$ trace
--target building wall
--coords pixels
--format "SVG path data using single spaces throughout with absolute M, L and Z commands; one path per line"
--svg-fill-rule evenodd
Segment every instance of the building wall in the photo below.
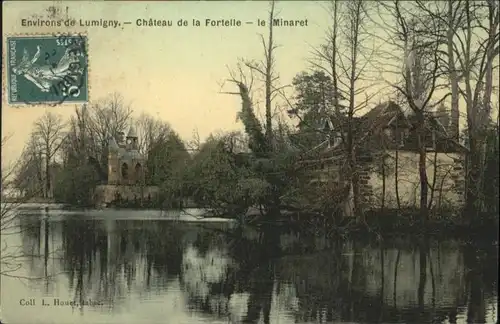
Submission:
M 433 206 L 439 208 L 456 207 L 462 207 L 464 203 L 465 176 L 462 164 L 463 155 L 458 153 L 437 153 L 435 162 L 435 152 L 427 152 L 427 176 L 430 185 L 428 199 L 430 200 L 432 193 L 432 186 L 434 182 Z M 419 154 L 414 152 L 400 151 L 398 155 L 398 166 L 397 179 L 399 196 L 402 207 L 410 207 L 419 206 L 420 192 L 420 179 L 418 166 Z M 369 168 L 365 167 L 361 175 L 362 194 L 372 207 L 381 208 L 383 193 L 383 180 L 381 164 L 382 159 L 374 159 Z M 396 165 L 396 151 L 388 151 L 385 160 L 385 200 L 384 204 L 386 208 L 397 208 L 396 189 Z
M 427 152 L 427 175 L 429 184 L 428 201 L 432 198 L 433 203 L 432 207 L 437 209 L 456 208 L 463 207 L 465 199 L 465 173 L 463 167 L 464 155 L 459 153 L 437 153 L 436 160 L 434 164 L 435 152 Z M 383 189 L 382 157 L 383 151 L 370 155 L 358 157 L 357 166 L 358 167 L 361 201 L 365 209 L 380 209 L 382 205 Z M 401 208 L 419 207 L 420 193 L 420 178 L 418 164 L 419 156 L 417 152 L 399 151 L 398 156 L 397 184 Z M 396 151 L 385 151 L 385 191 L 384 208 L 398 208 L 396 193 Z M 311 172 L 312 182 L 331 183 L 338 183 L 346 171 L 339 167 L 338 162 Z M 345 203 L 344 211 L 353 210 L 353 194 L 352 189 Z M 345 212 L 347 216 L 353 212 Z M 434 183 L 434 193 L 432 187 Z
M 110 153 L 108 157 L 108 184 L 118 184 L 120 181 L 120 171 L 118 167 L 119 163 L 118 157 L 117 154 Z
M 119 193 L 122 199 L 132 201 L 136 199 L 148 199 L 148 195 L 153 199 L 158 196 L 159 191 L 159 187 L 155 186 L 136 186 L 114 185 L 109 184 L 107 185 L 98 185 L 94 192 L 94 201 L 97 206 L 101 206 L 113 202 L 116 198 L 117 193 Z
M 114 153 L 108 155 L 108 184 L 117 184 L 130 185 L 140 183 L 145 180 L 144 179 L 145 162 L 144 159 L 121 159 Z M 123 179 L 122 174 L 122 168 L 123 164 L 127 164 L 127 172 L 128 176 L 127 179 Z M 137 165 L 140 166 L 139 170 L 135 170 Z

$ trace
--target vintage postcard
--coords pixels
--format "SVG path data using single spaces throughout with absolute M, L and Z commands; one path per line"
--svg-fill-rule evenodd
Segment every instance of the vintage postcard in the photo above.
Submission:
M 6 1 L 2 3 L 2 104 L 0 270 L 0 324 L 131 323 L 203 324 L 214 323 L 497 323 L 499 186 L 499 7 L 496 1 L 415 0 L 278 1 Z

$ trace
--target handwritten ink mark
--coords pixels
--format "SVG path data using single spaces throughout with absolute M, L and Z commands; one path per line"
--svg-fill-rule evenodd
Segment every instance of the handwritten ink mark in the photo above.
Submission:
M 55 49 L 54 48 L 51 55 L 49 52 L 46 52 L 45 55 L 45 61 L 48 61 L 49 58 L 56 55 L 57 53 Z

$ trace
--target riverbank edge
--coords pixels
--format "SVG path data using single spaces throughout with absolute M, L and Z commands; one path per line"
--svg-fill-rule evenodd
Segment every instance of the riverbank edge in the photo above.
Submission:
M 225 218 L 236 221 L 243 225 L 258 227 L 271 227 L 277 230 L 291 230 L 313 235 L 332 236 L 351 236 L 355 237 L 368 236 L 378 237 L 407 236 L 420 236 L 424 234 L 430 236 L 441 236 L 461 238 L 486 238 L 498 241 L 499 231 L 499 220 L 498 215 L 486 214 L 477 214 L 472 223 L 464 215 L 451 210 L 431 213 L 429 218 L 425 225 L 421 221 L 419 212 L 416 208 L 401 210 L 372 210 L 365 213 L 363 223 L 352 217 L 339 217 L 335 220 L 333 215 L 329 216 L 315 213 L 305 213 L 284 211 L 277 217 L 261 214 L 259 209 L 255 208 L 248 211 L 244 216 L 237 217 L 212 213 L 207 209 L 200 209 L 192 215 L 187 213 L 197 219 Z M 71 211 L 106 210 L 149 211 L 156 210 L 160 212 L 167 210 L 154 208 L 127 207 L 93 208 L 93 206 L 75 206 L 64 204 L 57 204 L 60 210 Z M 189 209 L 172 209 L 173 212 L 189 212 Z M 44 210 L 48 206 L 50 211 L 50 204 L 35 209 Z M 33 209 L 28 207 L 18 206 L 22 209 Z
M 348 219 L 343 219 L 339 224 L 321 224 L 318 222 L 313 223 L 309 221 L 271 221 L 255 222 L 253 226 L 282 228 L 319 236 L 351 238 L 366 238 L 370 237 L 375 239 L 397 237 L 401 236 L 430 237 L 443 237 L 468 240 L 485 239 L 498 242 L 499 232 L 499 220 L 489 215 L 483 215 L 481 220 L 471 223 L 458 216 L 454 219 L 430 219 L 425 224 L 408 215 L 391 216 L 378 214 L 371 214 L 365 218 L 365 222 L 361 222 L 352 218 Z

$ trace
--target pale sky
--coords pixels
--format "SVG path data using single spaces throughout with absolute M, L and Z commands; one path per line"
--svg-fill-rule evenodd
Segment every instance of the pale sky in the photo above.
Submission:
M 87 27 L 74 27 L 74 31 L 87 33 L 89 41 L 89 65 L 90 101 L 95 100 L 114 92 L 120 93 L 131 106 L 136 114 L 143 112 L 149 113 L 169 122 L 184 140 L 191 138 L 195 128 L 203 139 L 213 131 L 242 129 L 241 123 L 236 121 L 236 114 L 240 108 L 240 99 L 235 96 L 220 94 L 220 82 L 228 77 L 227 66 L 235 66 L 239 57 L 261 59 L 263 53 L 259 33 L 266 33 L 266 27 L 257 27 L 257 19 L 267 19 L 269 3 L 265 1 L 216 2 L 110 2 L 11 1 L 3 3 L 3 43 L 7 35 L 17 34 L 65 32 L 68 27 L 21 27 L 21 19 L 47 15 L 47 8 L 55 4 L 63 8 L 67 6 L 70 18 L 78 19 L 107 19 L 133 22 L 117 28 Z M 298 72 L 307 68 L 307 61 L 312 46 L 320 43 L 328 24 L 328 15 L 323 2 L 285 2 L 276 4 L 279 16 L 288 19 L 308 19 L 308 27 L 287 27 L 275 28 L 276 41 L 282 47 L 276 51 L 276 68 L 284 84 L 289 83 Z M 68 116 L 74 112 L 74 105 L 63 105 L 58 107 L 32 106 L 18 108 L 7 105 L 3 89 L 2 136 L 11 135 L 7 147 L 3 148 L 2 161 L 7 162 L 18 156 L 28 138 L 32 123 L 46 111 L 56 112 Z M 177 21 L 182 18 L 203 20 L 207 18 L 214 19 L 240 19 L 244 24 L 240 27 L 137 27 L 135 21 L 139 18 L 151 18 Z M 254 25 L 245 25 L 244 21 L 254 21 Z M 227 91 L 235 90 L 227 87 Z

